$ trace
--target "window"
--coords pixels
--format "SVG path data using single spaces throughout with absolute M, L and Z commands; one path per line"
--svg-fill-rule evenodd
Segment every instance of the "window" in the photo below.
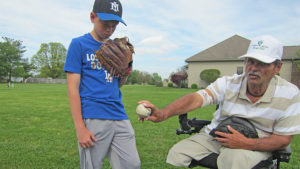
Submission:
M 237 67 L 237 74 L 239 75 L 243 73 L 243 67 Z

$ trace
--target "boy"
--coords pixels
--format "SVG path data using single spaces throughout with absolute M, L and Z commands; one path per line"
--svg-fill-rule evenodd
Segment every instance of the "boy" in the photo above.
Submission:
M 102 65 L 98 60 L 95 53 L 100 47 L 114 32 L 119 22 L 125 23 L 122 19 L 122 7 L 119 0 L 95 0 L 93 10 L 90 14 L 90 19 L 94 26 L 91 32 L 77 38 L 73 39 L 69 47 L 64 69 L 67 73 L 68 89 L 68 95 L 72 114 L 76 130 L 77 137 L 79 145 L 80 161 L 81 169 L 98 169 L 102 168 L 103 160 L 108 156 L 112 169 L 140 169 L 140 159 L 136 147 L 134 131 L 128 118 L 121 101 L 122 97 L 119 87 L 119 79 L 112 76 Z

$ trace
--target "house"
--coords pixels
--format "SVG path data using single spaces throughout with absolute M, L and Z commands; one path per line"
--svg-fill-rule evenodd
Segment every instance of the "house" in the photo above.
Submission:
M 240 74 L 244 72 L 244 60 L 238 58 L 238 57 L 247 53 L 248 47 L 250 43 L 250 40 L 245 38 L 238 35 L 235 35 L 213 46 L 186 59 L 186 61 L 188 64 L 188 85 L 190 88 L 192 84 L 197 84 L 199 88 L 205 88 L 208 84 L 204 81 L 200 79 L 200 74 L 203 70 L 208 69 L 217 69 L 221 72 L 221 76 L 230 76 L 234 74 Z M 283 65 L 279 74 L 283 78 L 297 85 L 300 89 L 300 71 L 296 69 L 296 65 L 295 60 L 300 60 L 300 56 L 297 55 L 297 51 L 300 50 L 300 46 L 284 46 L 283 53 Z

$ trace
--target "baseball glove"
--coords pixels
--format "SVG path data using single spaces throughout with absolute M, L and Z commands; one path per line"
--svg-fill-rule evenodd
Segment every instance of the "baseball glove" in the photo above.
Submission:
M 208 133 L 214 137 L 221 137 L 217 135 L 216 136 L 215 131 L 218 131 L 226 133 L 232 133 L 228 130 L 227 126 L 229 125 L 236 130 L 245 136 L 249 138 L 258 138 L 258 135 L 254 125 L 251 122 L 244 118 L 239 117 L 231 116 L 222 121 L 217 127 L 210 131 L 212 132 Z
M 132 69 L 132 64 L 133 62 L 132 55 L 134 52 L 134 48 L 127 37 L 122 37 L 124 38 L 116 38 L 113 40 L 109 40 L 102 44 L 99 50 L 95 51 L 98 59 L 103 66 L 110 72 L 113 77 L 116 77 L 122 79 L 127 79 L 127 77 Z

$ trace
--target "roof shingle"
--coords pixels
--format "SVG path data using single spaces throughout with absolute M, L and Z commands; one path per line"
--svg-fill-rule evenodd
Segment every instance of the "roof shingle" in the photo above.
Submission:
M 250 40 L 245 38 L 238 35 L 235 35 L 213 46 L 186 59 L 186 62 L 197 62 L 218 61 L 233 61 L 242 60 L 237 57 L 244 55 L 247 52 L 249 44 L 250 44 Z M 283 60 L 285 60 L 300 59 L 300 56 L 297 55 L 296 51 L 300 50 L 300 46 L 284 46 L 283 55 Z

